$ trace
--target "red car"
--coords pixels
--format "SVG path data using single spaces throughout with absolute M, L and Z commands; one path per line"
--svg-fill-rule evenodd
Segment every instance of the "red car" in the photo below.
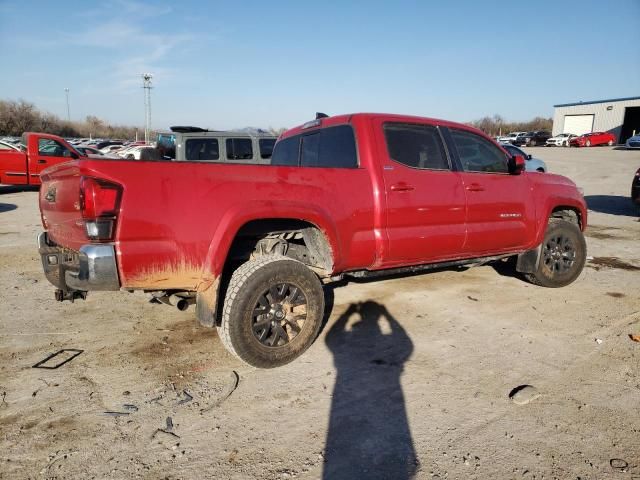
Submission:
M 355 114 L 318 118 L 282 134 L 273 151 L 270 165 L 228 164 L 205 161 L 142 161 L 83 158 L 46 169 L 39 198 L 45 232 L 38 239 L 46 277 L 55 285 L 58 301 L 84 298 L 87 291 L 122 289 L 152 291 L 157 300 L 184 309 L 194 302 L 200 323 L 218 327 L 222 343 L 244 362 L 257 367 L 274 367 L 291 361 L 307 349 L 319 331 L 324 313 L 323 283 L 349 276 L 357 278 L 493 261 L 516 256 L 516 269 L 534 284 L 557 288 L 575 281 L 585 264 L 586 246 L 582 232 L 588 223 L 585 199 L 570 179 L 554 174 L 526 173 L 524 157 L 512 156 L 483 133 L 468 126 L 442 120 L 386 114 Z
M 612 134 L 608 132 L 594 132 L 581 135 L 570 140 L 570 146 L 583 147 L 588 147 L 600 145 L 605 145 L 612 146 L 616 141 L 616 137 Z

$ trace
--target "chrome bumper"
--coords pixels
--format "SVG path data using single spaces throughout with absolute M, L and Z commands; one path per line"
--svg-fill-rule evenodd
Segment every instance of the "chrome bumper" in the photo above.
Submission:
M 38 235 L 38 246 L 45 275 L 50 282 L 58 289 L 64 292 L 73 291 L 108 291 L 119 290 L 120 286 L 117 269 L 115 249 L 112 244 L 83 245 L 78 252 L 67 249 L 59 246 L 49 240 L 46 231 Z

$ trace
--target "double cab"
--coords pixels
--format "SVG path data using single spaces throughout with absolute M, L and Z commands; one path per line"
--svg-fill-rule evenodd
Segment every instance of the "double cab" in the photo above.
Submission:
M 317 118 L 280 135 L 268 164 L 229 164 L 200 159 L 177 161 L 137 161 L 82 158 L 44 170 L 39 200 L 44 230 L 38 241 L 45 275 L 55 287 L 57 300 L 84 298 L 92 290 L 144 290 L 160 301 L 186 310 L 192 303 L 201 324 L 218 328 L 220 341 L 236 356 L 254 367 L 275 367 L 294 360 L 314 342 L 324 315 L 323 284 L 344 278 L 365 277 L 500 261 L 514 256 L 516 270 L 529 281 L 545 287 L 561 287 L 574 281 L 582 271 L 587 253 L 583 233 L 588 221 L 584 197 L 570 179 L 558 175 L 526 172 L 523 156 L 513 156 L 476 128 L 443 120 L 402 115 L 361 113 Z

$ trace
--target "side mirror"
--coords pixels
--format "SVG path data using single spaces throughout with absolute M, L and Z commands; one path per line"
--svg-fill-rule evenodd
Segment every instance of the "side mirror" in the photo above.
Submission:
M 532 159 L 532 155 L 530 154 L 528 154 L 526 158 L 528 159 L 526 160 L 530 160 Z
M 526 166 L 524 157 L 520 155 L 515 155 L 509 159 L 509 173 L 515 175 L 519 175 L 524 171 Z

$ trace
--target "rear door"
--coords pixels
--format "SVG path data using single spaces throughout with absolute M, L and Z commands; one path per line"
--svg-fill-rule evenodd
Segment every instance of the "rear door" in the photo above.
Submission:
M 455 159 L 461 170 L 460 174 L 466 198 L 467 213 L 466 217 L 467 237 L 464 249 L 467 256 L 480 256 L 519 249 L 527 245 L 534 233 L 535 213 L 527 174 L 514 175 L 508 174 L 508 157 L 497 145 L 480 135 L 466 130 L 451 128 L 447 137 L 452 144 L 451 149 L 455 154 Z
M 381 136 L 377 144 L 383 147 L 378 156 L 382 165 L 386 199 L 387 232 L 389 241 L 389 251 L 385 264 L 425 263 L 436 260 L 459 257 L 462 253 L 465 240 L 465 195 L 460 175 L 452 169 L 438 127 L 434 125 L 392 122 L 380 119 L 375 128 L 376 134 Z

